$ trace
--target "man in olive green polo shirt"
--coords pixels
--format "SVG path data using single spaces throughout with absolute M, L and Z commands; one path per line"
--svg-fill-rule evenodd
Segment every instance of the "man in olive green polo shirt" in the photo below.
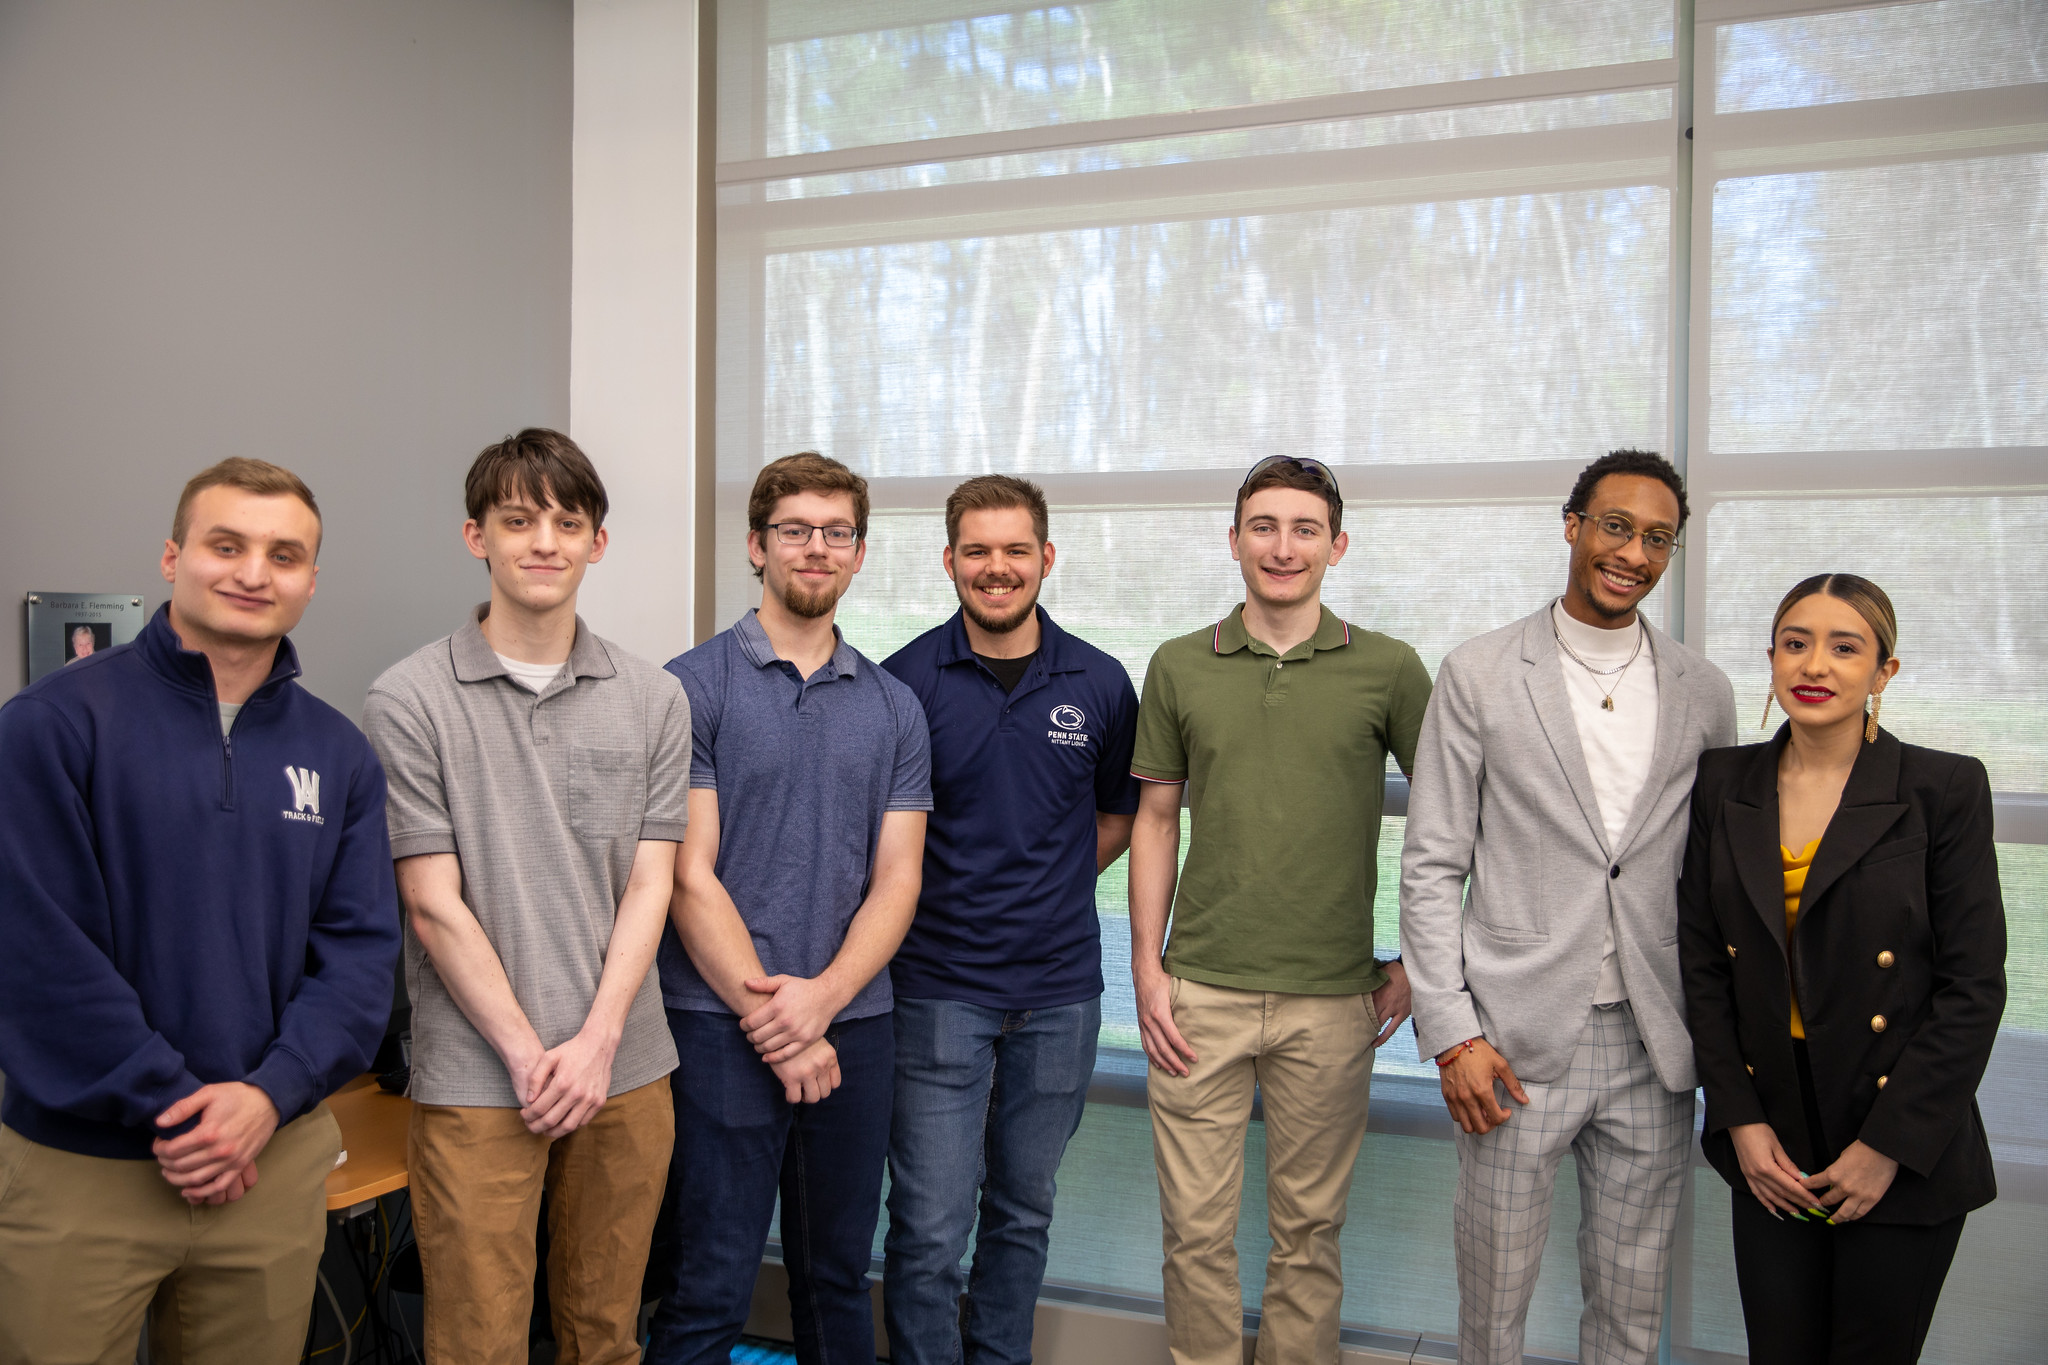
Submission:
M 1241 1365 L 1241 1301 L 1234 1245 L 1247 1125 L 1256 1084 L 1263 1097 L 1271 1242 L 1256 1358 L 1260 1365 L 1337 1362 L 1342 1283 L 1338 1237 L 1365 1124 L 1372 1055 L 1410 1013 L 1405 969 L 1373 958 L 1373 905 L 1387 753 L 1409 770 L 1431 685 L 1410 645 L 1348 625 L 1320 604 L 1321 579 L 1346 551 L 1336 479 L 1316 460 L 1276 456 L 1254 466 L 1238 493 L 1229 543 L 1248 587 L 1244 603 L 1215 625 L 1163 644 L 1151 659 L 1139 714 L 1132 772 L 1146 783 L 1132 836 L 1129 871 L 1132 960 L 1161 1195 L 1166 1316 L 1174 1365 Z M 1193 814 L 1189 855 L 1175 885 L 1183 785 Z

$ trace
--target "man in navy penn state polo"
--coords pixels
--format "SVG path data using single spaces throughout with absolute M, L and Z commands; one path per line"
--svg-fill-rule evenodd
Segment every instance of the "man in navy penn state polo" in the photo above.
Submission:
M 1138 702 L 1125 668 L 1111 656 L 1060 629 L 1036 603 L 1054 559 L 1044 494 L 1027 480 L 991 474 L 964 481 L 947 499 L 944 562 L 962 610 L 888 659 L 883 666 L 916 692 L 930 724 L 933 800 L 917 915 L 892 964 L 896 1054 L 884 1290 L 885 1320 L 897 1365 L 1004 1365 L 1030 1361 L 1035 1301 L 1045 1270 L 1057 1166 L 1083 1112 L 1095 1058 L 1103 979 L 1094 882 L 1127 849 L 1139 795 L 1130 771 Z M 980 1212 L 963 1326 L 960 1263 Z

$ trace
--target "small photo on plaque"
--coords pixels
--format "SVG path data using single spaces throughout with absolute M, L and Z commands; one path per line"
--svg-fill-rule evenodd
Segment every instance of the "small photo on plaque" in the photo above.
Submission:
M 33 592 L 26 596 L 28 682 L 134 639 L 146 623 L 144 597 L 135 594 L 115 593 Z
M 65 664 L 111 647 L 113 623 L 109 621 L 96 622 L 66 622 L 64 627 Z

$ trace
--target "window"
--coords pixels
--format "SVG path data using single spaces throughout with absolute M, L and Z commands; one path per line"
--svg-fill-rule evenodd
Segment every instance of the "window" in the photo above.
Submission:
M 958 479 L 990 470 L 1031 476 L 1048 491 L 1060 558 L 1043 600 L 1062 623 L 1121 658 L 1137 683 L 1160 641 L 1214 623 L 1243 593 L 1223 540 L 1236 483 L 1256 457 L 1300 450 L 1338 467 L 1354 549 L 1325 585 L 1335 611 L 1415 644 L 1432 671 L 1450 646 L 1534 610 L 1562 586 L 1560 507 L 1577 470 L 1606 449 L 1637 444 L 1686 461 L 1695 513 L 1686 553 L 1651 603 L 1652 618 L 1708 650 L 1761 709 L 1760 625 L 1785 586 L 1816 567 L 1857 566 L 1899 601 L 1907 666 L 1885 707 L 1902 735 L 1984 755 L 2000 791 L 2016 1003 L 1984 1094 L 2007 1197 L 1970 1227 L 1928 1358 L 1979 1359 L 2048 1331 L 2048 1279 L 2011 1249 L 2045 1233 L 2048 1029 L 2021 1001 L 2048 995 L 2048 746 L 2044 590 L 2022 556 L 2048 532 L 2048 236 L 2048 35 L 2031 0 L 1947 0 L 1784 17 L 1762 0 L 1700 0 L 1696 29 L 1666 0 L 1489 0 L 1431 7 L 1344 0 L 1118 0 L 1002 11 L 966 0 L 728 0 L 718 8 L 717 624 L 734 620 L 758 594 L 743 554 L 745 492 L 766 459 L 814 447 L 864 472 L 875 496 L 867 565 L 839 613 L 848 639 L 877 660 L 952 612 L 939 508 Z M 1357 1341 L 1454 1337 L 1449 1122 L 1408 1031 L 1382 1051 L 1346 1244 L 1347 1312 Z M 1120 866 L 1101 882 L 1108 990 L 1098 1095 L 1064 1165 L 1050 1275 L 1060 1292 L 1156 1298 L 1159 1241 Z M 1721 1182 L 1702 1167 L 1683 1226 L 1672 1328 L 1676 1359 L 1742 1351 Z M 1576 1344 L 1575 1193 L 1564 1179 L 1528 1349 L 1568 1357 Z M 1258 1306 L 1264 1223 L 1256 1124 L 1239 1243 L 1248 1310 Z M 1399 814 L 1382 831 L 1378 941 L 1395 945 Z

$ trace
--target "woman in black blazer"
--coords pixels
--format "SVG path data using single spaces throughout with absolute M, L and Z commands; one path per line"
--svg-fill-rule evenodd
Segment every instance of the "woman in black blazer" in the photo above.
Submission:
M 1770 743 L 1709 751 L 1700 758 L 1680 890 L 1680 951 L 1688 1018 L 1706 1101 L 1704 1151 L 1734 1190 L 1734 1252 L 1753 1365 L 1916 1362 L 1967 1214 L 1996 1197 L 1992 1159 L 1975 1096 L 2004 1008 L 2006 931 L 1993 842 L 1993 812 L 1987 772 L 1977 759 L 1903 744 L 1876 724 L 1883 690 L 1897 672 L 1895 615 L 1883 591 L 1854 575 L 1823 575 L 1800 582 L 1782 601 L 1772 627 L 1772 696 L 1789 718 Z

